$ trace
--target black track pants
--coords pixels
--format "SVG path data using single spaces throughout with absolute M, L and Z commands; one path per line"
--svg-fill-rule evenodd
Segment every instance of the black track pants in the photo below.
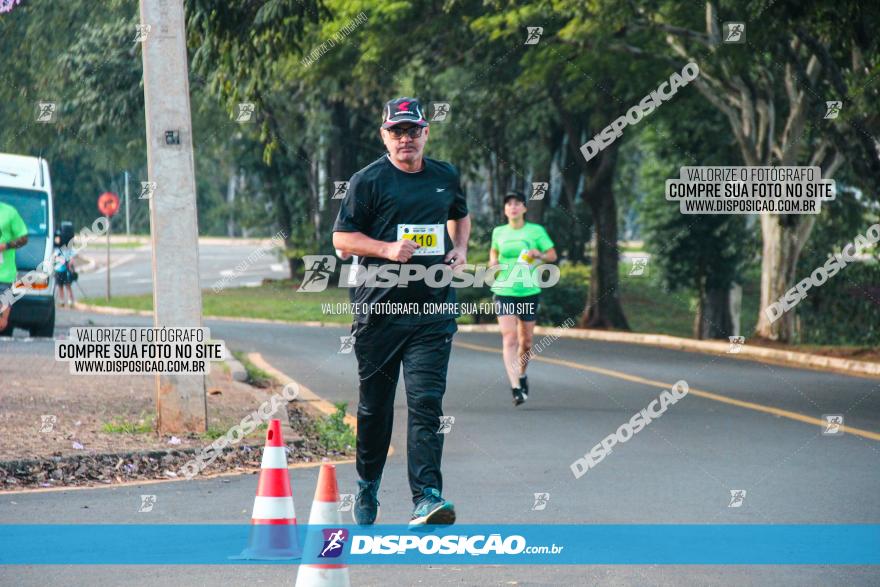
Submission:
M 359 391 L 356 468 L 361 478 L 370 481 L 380 478 L 384 467 L 392 434 L 394 398 L 402 364 L 408 409 L 408 434 L 407 441 L 408 475 L 414 503 L 422 497 L 424 487 L 432 487 L 442 492 L 441 461 L 444 435 L 438 433 L 452 338 L 457 329 L 455 320 L 443 320 L 422 325 L 356 324 L 353 330 L 355 337 L 354 349 L 358 361 Z

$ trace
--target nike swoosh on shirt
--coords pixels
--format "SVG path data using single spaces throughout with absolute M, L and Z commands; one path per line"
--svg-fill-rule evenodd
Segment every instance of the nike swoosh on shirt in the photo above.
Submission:
M 445 191 L 445 188 L 436 188 L 436 192 L 441 192 Z

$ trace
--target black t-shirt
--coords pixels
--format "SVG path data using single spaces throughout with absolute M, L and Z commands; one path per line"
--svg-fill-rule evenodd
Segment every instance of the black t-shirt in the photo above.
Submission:
M 411 173 L 398 170 L 385 155 L 352 176 L 333 228 L 333 232 L 360 232 L 374 239 L 387 242 L 397 242 L 400 225 L 442 225 L 444 245 L 441 253 L 434 255 L 414 255 L 408 263 L 429 266 L 444 263 L 444 256 L 453 246 L 446 227 L 447 220 L 458 220 L 468 215 L 466 199 L 461 187 L 459 172 L 452 164 L 425 157 L 422 171 Z M 455 302 L 454 288 L 448 287 L 429 287 L 423 280 L 411 281 L 404 287 L 381 288 L 359 285 L 350 298 L 361 309 L 380 302 L 415 304 L 451 304 Z M 377 316 L 383 320 L 401 324 L 419 324 L 456 317 L 456 313 L 426 314 L 416 313 Z M 359 263 L 368 267 L 396 263 L 385 259 L 366 257 L 359 259 Z M 372 322 L 367 311 L 356 315 L 359 322 Z

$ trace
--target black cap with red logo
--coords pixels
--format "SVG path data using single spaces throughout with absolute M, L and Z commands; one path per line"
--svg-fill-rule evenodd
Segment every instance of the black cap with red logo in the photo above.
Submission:
M 429 125 L 423 114 L 422 106 L 416 98 L 401 97 L 387 102 L 383 111 L 383 121 L 382 128 L 387 129 L 398 124 L 409 122 L 424 127 Z

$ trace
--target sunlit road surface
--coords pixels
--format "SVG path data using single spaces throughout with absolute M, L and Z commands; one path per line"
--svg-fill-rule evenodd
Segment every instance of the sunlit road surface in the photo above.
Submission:
M 263 278 L 283 279 L 289 276 L 287 265 L 279 260 L 273 249 L 256 245 L 233 243 L 220 245 L 199 243 L 199 264 L 200 288 L 209 290 L 214 287 L 259 286 Z M 131 295 L 152 293 L 151 248 L 146 246 L 137 248 L 110 248 L 111 295 Z M 98 262 L 95 271 L 80 274 L 79 287 L 74 286 L 74 294 L 78 299 L 84 292 L 90 297 L 104 297 L 106 289 L 106 248 L 99 241 L 83 253 L 86 257 L 94 259 Z
M 769 365 L 735 358 L 612 343 L 559 339 L 548 346 L 529 367 L 531 394 L 527 404 L 514 409 L 505 381 L 498 334 L 456 334 L 444 410 L 456 420 L 444 441 L 444 495 L 455 502 L 461 523 L 548 524 L 644 523 L 655 524 L 851 524 L 880 522 L 880 443 L 869 436 L 880 432 L 880 380 Z M 829 566 L 432 566 L 352 566 L 352 585 L 449 585 L 679 585 L 880 585 L 877 567 Z M 0 522 L 11 523 L 248 523 L 257 482 L 254 475 L 116 488 L 0 496 Z M 338 353 L 346 327 L 320 328 L 207 320 L 213 336 L 237 350 L 259 353 L 266 362 L 331 401 L 347 401 L 353 414 L 357 395 L 355 355 Z M 189 585 L 204 581 L 293 586 L 296 567 L 187 566 L 141 567 L 90 566 L 86 567 L 0 567 L 0 584 L 21 585 Z M 704 395 L 689 394 L 577 480 L 569 465 L 651 402 L 663 390 L 649 382 L 671 384 L 682 378 Z M 406 479 L 405 396 L 400 385 L 392 444 L 396 450 L 386 468 L 380 497 L 383 523 L 406 523 L 411 507 Z M 318 470 L 300 469 L 291 472 L 298 519 L 307 521 Z M 91 319 L 96 325 L 149 325 L 149 319 L 69 312 L 61 315 L 57 333 Z M 36 339 L 1 343 L 3 357 L 51 355 L 52 341 Z M 868 435 L 828 436 L 818 424 L 824 414 L 844 414 L 846 424 Z M 354 494 L 356 475 L 353 465 L 339 466 L 340 492 Z M 136 512 L 147 487 L 158 499 L 150 514 Z M 536 492 L 551 494 L 545 510 L 532 510 Z M 732 490 L 747 491 L 740 507 L 730 507 Z

